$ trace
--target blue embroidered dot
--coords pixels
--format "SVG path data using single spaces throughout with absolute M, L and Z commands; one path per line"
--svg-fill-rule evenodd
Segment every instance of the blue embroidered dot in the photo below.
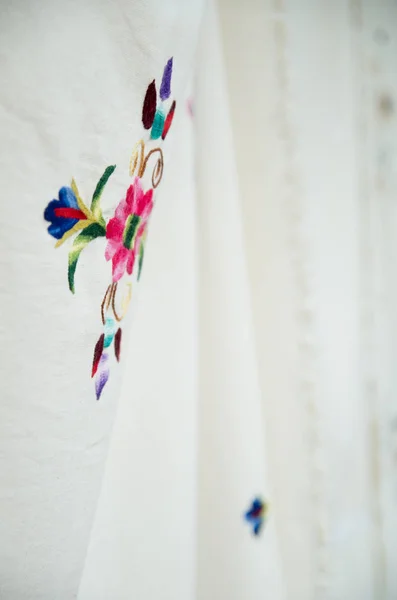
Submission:
M 245 520 L 252 526 L 253 535 L 258 536 L 260 533 L 263 525 L 265 521 L 268 509 L 268 505 L 260 497 L 256 497 L 252 502 L 250 507 L 244 516 Z

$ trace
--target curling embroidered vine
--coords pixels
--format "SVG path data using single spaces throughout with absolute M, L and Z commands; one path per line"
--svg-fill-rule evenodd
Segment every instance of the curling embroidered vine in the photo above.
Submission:
M 158 94 L 155 79 L 148 86 L 143 104 L 142 121 L 144 129 L 148 131 L 145 138 L 140 139 L 133 149 L 129 167 L 129 174 L 132 178 L 132 182 L 116 209 L 113 217 L 106 223 L 102 213 L 101 197 L 117 165 L 108 166 L 96 185 L 89 208 L 82 198 L 73 178 L 70 187 L 63 187 L 59 190 L 58 199 L 51 200 L 44 211 L 44 219 L 49 222 L 48 231 L 57 241 L 55 247 L 59 247 L 69 238 L 75 236 L 69 253 L 68 264 L 68 280 L 70 292 L 75 293 L 75 272 L 80 255 L 89 243 L 99 238 L 106 238 L 105 259 L 112 262 L 112 281 L 106 289 L 100 308 L 102 332 L 95 345 L 91 375 L 95 380 L 96 397 L 98 401 L 109 378 L 111 356 L 114 352 L 115 361 L 120 361 L 122 330 L 119 324 L 125 318 L 131 298 L 133 279 L 139 280 L 142 268 L 148 225 L 154 205 L 154 191 L 160 183 L 164 168 L 163 150 L 160 146 L 150 147 L 154 140 L 164 141 L 171 127 L 176 107 L 175 99 L 170 105 L 173 59 L 169 58 L 164 70 Z M 118 307 L 117 295 L 118 285 L 121 280 L 125 281 L 126 291 Z M 145 188 L 145 176 L 149 163 L 152 167 L 150 182 L 152 187 Z

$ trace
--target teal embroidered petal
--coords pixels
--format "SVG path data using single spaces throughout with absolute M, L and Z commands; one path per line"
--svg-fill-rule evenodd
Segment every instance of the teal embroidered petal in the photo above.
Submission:
M 165 118 L 165 116 L 163 111 L 160 107 L 156 112 L 153 124 L 151 131 L 151 137 L 154 141 L 155 140 L 161 137 L 163 130 Z
M 115 319 L 111 317 L 107 317 L 105 322 L 104 333 L 105 337 L 104 338 L 104 347 L 107 348 L 110 346 L 113 341 L 116 331 L 116 324 Z

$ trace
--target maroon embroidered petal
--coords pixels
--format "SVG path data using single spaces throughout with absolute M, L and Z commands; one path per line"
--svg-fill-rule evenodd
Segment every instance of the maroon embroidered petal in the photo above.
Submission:
M 173 119 L 176 106 L 176 102 L 174 100 L 173 102 L 167 116 L 165 121 L 162 135 L 162 139 L 164 140 L 171 126 Z
M 118 362 L 120 359 L 121 344 L 122 332 L 121 328 L 119 328 L 115 334 L 114 343 L 115 355 Z
M 95 347 L 93 361 L 92 369 L 92 373 L 91 378 L 92 376 L 93 378 L 97 371 L 99 363 L 100 360 L 102 355 L 104 344 L 104 334 L 102 334 L 98 340 Z
M 153 123 L 156 111 L 157 95 L 155 81 L 154 79 L 147 89 L 144 101 L 142 113 L 142 122 L 145 129 L 150 129 Z

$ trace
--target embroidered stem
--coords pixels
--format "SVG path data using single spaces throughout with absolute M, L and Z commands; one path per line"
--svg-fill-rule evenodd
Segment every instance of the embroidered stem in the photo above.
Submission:
M 74 193 L 75 194 L 78 205 L 81 211 L 86 215 L 87 219 L 93 219 L 93 215 L 85 204 L 80 195 L 79 192 L 77 185 L 74 179 L 74 177 L 71 182 L 71 188 Z
M 115 319 L 119 322 L 123 320 L 128 310 L 132 295 L 132 287 L 131 283 L 127 283 L 127 293 L 123 297 L 121 304 L 121 314 L 118 313 L 116 307 L 116 295 L 118 287 L 118 282 L 114 282 L 108 286 L 101 304 L 101 313 L 102 323 L 105 324 L 106 320 L 105 315 L 110 306 L 111 306 Z
M 158 147 L 151 150 L 147 155 L 145 159 L 143 169 L 143 173 L 145 172 L 149 158 L 154 154 L 158 152 L 159 156 L 152 173 L 152 182 L 153 188 L 156 188 L 159 184 L 162 178 L 163 173 L 164 165 L 163 153 L 160 147 Z
M 137 167 L 138 161 L 139 160 L 138 176 L 141 178 L 144 171 L 143 167 L 144 163 L 145 145 L 142 139 L 138 141 L 133 150 L 132 153 L 129 166 L 129 172 L 130 176 L 133 176 Z
M 117 312 L 115 303 L 116 301 L 116 294 L 118 285 L 116 281 L 113 285 L 113 289 L 111 293 L 111 301 L 113 313 L 115 317 L 118 322 L 122 321 L 126 314 L 128 309 L 129 304 L 131 300 L 132 292 L 132 288 L 131 284 L 127 284 L 128 289 L 127 294 L 123 297 L 122 304 L 122 312 L 120 316 Z
M 70 230 L 65 233 L 61 239 L 59 239 L 55 245 L 55 249 L 61 246 L 66 240 L 72 236 L 77 232 L 83 229 L 87 228 L 87 225 L 92 223 L 95 221 L 87 220 L 84 220 L 77 222 Z
M 108 309 L 110 305 L 111 299 L 111 295 L 113 288 L 113 284 L 112 284 L 110 285 L 109 285 L 105 293 L 103 300 L 101 304 L 101 315 L 103 326 L 105 323 L 105 313 Z
M 106 234 L 106 229 L 100 223 L 94 222 L 84 229 L 75 239 L 68 258 L 68 275 L 69 287 L 72 293 L 74 293 L 74 276 L 78 260 L 82 251 L 90 242 L 99 237 L 104 237 Z
M 149 159 L 154 154 L 158 154 L 158 157 L 152 173 L 152 182 L 153 188 L 156 188 L 159 184 L 162 178 L 164 166 L 164 161 L 162 149 L 158 147 L 151 149 L 145 157 L 145 145 L 143 140 L 141 139 L 135 146 L 132 152 L 129 168 L 129 172 L 130 176 L 133 176 L 137 169 L 137 174 L 139 178 L 143 177 L 145 173 Z
M 100 200 L 105 186 L 109 178 L 113 173 L 116 168 L 116 165 L 111 165 L 106 168 L 97 185 L 94 192 L 92 199 L 91 206 L 90 210 L 94 216 L 94 218 L 106 226 L 105 222 L 104 222 L 100 205 Z

